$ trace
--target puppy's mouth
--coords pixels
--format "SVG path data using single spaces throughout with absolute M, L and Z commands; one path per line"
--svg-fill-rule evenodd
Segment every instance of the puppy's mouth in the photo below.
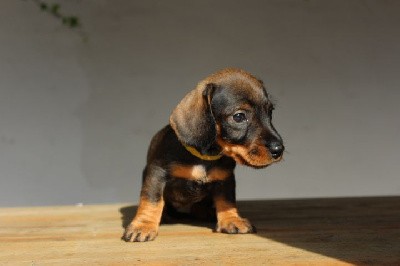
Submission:
M 223 149 L 222 153 L 227 156 L 232 158 L 239 164 L 245 165 L 253 168 L 260 169 L 265 168 L 274 163 L 278 162 L 282 159 L 281 155 L 279 158 L 273 158 L 273 157 L 266 147 L 260 146 L 247 147 L 242 145 L 234 145 L 220 142 L 219 144 Z
M 270 166 L 270 165 L 280 161 L 281 159 L 282 158 L 275 159 L 265 158 L 261 160 L 260 159 L 252 160 L 247 160 L 239 155 L 240 159 L 241 160 L 236 160 L 235 158 L 235 161 L 239 163 L 256 169 L 262 169 L 267 167 Z

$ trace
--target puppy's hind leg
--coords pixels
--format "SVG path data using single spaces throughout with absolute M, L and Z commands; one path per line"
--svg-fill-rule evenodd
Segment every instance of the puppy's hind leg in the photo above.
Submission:
M 128 242 L 142 242 L 154 240 L 157 236 L 164 205 L 163 192 L 165 185 L 165 170 L 157 166 L 147 166 L 143 173 L 143 181 L 139 205 L 136 215 L 130 224 L 126 229 L 122 238 Z

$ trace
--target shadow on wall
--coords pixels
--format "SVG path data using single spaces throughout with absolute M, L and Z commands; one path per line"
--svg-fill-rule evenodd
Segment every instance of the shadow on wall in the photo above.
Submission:
M 118 82 L 114 83 L 106 77 L 101 79 L 98 76 L 90 82 L 91 92 L 88 99 L 78 112 L 82 122 L 83 140 L 81 158 L 81 170 L 90 188 L 97 189 L 105 189 L 109 188 L 114 190 L 114 201 L 137 200 L 138 196 L 133 195 L 139 192 L 139 186 L 141 178 L 141 173 L 145 163 L 147 149 L 152 133 L 140 130 L 148 127 L 144 126 L 145 121 L 138 118 L 139 114 L 147 119 L 151 120 L 151 114 L 141 113 L 140 106 L 131 104 L 136 96 L 135 89 L 119 86 Z
M 153 134 L 151 125 L 145 125 L 149 121 L 154 121 L 156 113 L 146 112 L 145 106 L 146 102 L 141 99 L 146 97 L 146 87 L 133 77 L 125 72 L 129 69 L 124 63 L 118 64 L 112 60 L 104 63 L 103 58 L 97 56 L 105 48 L 96 46 L 96 36 L 92 36 L 82 47 L 80 63 L 84 71 L 88 83 L 89 93 L 87 100 L 81 107 L 78 113 L 81 121 L 83 135 L 81 157 L 81 171 L 90 189 L 96 192 L 101 191 L 111 191 L 108 199 L 103 199 L 103 201 L 119 202 L 124 201 L 134 201 L 138 199 L 140 188 L 142 170 L 144 166 L 148 145 Z M 109 56 L 113 55 L 111 51 Z
M 141 146 L 142 141 L 137 140 L 143 136 L 135 134 L 132 124 L 133 119 L 128 121 L 127 117 L 130 112 L 129 107 L 129 103 L 124 103 L 128 98 L 133 97 L 128 91 L 122 92 L 115 92 L 115 89 L 103 90 L 98 88 L 93 90 L 88 100 L 81 110 L 82 128 L 84 133 L 82 153 L 82 171 L 91 185 L 96 186 L 109 186 L 113 184 L 116 178 L 125 176 L 134 172 L 130 165 L 135 165 L 135 155 L 131 152 L 138 149 L 146 151 L 146 145 Z M 118 99 L 119 95 L 122 98 Z

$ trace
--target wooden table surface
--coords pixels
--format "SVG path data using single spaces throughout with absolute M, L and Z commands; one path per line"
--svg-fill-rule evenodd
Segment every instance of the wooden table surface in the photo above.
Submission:
M 400 265 L 400 197 L 387 197 L 383 198 L 361 198 L 251 201 L 239 202 L 239 209 L 243 216 L 249 218 L 258 229 L 258 233 L 254 235 L 232 235 L 212 233 L 213 224 L 172 224 L 162 225 L 156 241 L 141 243 L 126 243 L 120 240 L 123 230 L 123 226 L 133 216 L 136 207 L 127 205 L 76 206 L 33 208 L 0 208 L 0 265 L 69 265 L 92 264 L 109 265 L 114 264 L 133 265 L 140 264 L 149 265 L 316 265 Z

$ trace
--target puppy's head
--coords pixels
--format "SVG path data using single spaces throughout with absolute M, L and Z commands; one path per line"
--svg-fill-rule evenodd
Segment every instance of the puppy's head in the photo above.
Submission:
M 187 94 L 172 112 L 170 119 L 170 123 L 181 142 L 185 145 L 194 147 L 204 155 L 213 155 L 221 153 L 231 157 L 238 163 L 257 168 L 264 167 L 281 159 L 284 148 L 281 137 L 272 125 L 272 114 L 273 106 L 261 81 L 245 71 L 237 69 L 225 69 L 208 77 L 199 83 L 196 88 Z

